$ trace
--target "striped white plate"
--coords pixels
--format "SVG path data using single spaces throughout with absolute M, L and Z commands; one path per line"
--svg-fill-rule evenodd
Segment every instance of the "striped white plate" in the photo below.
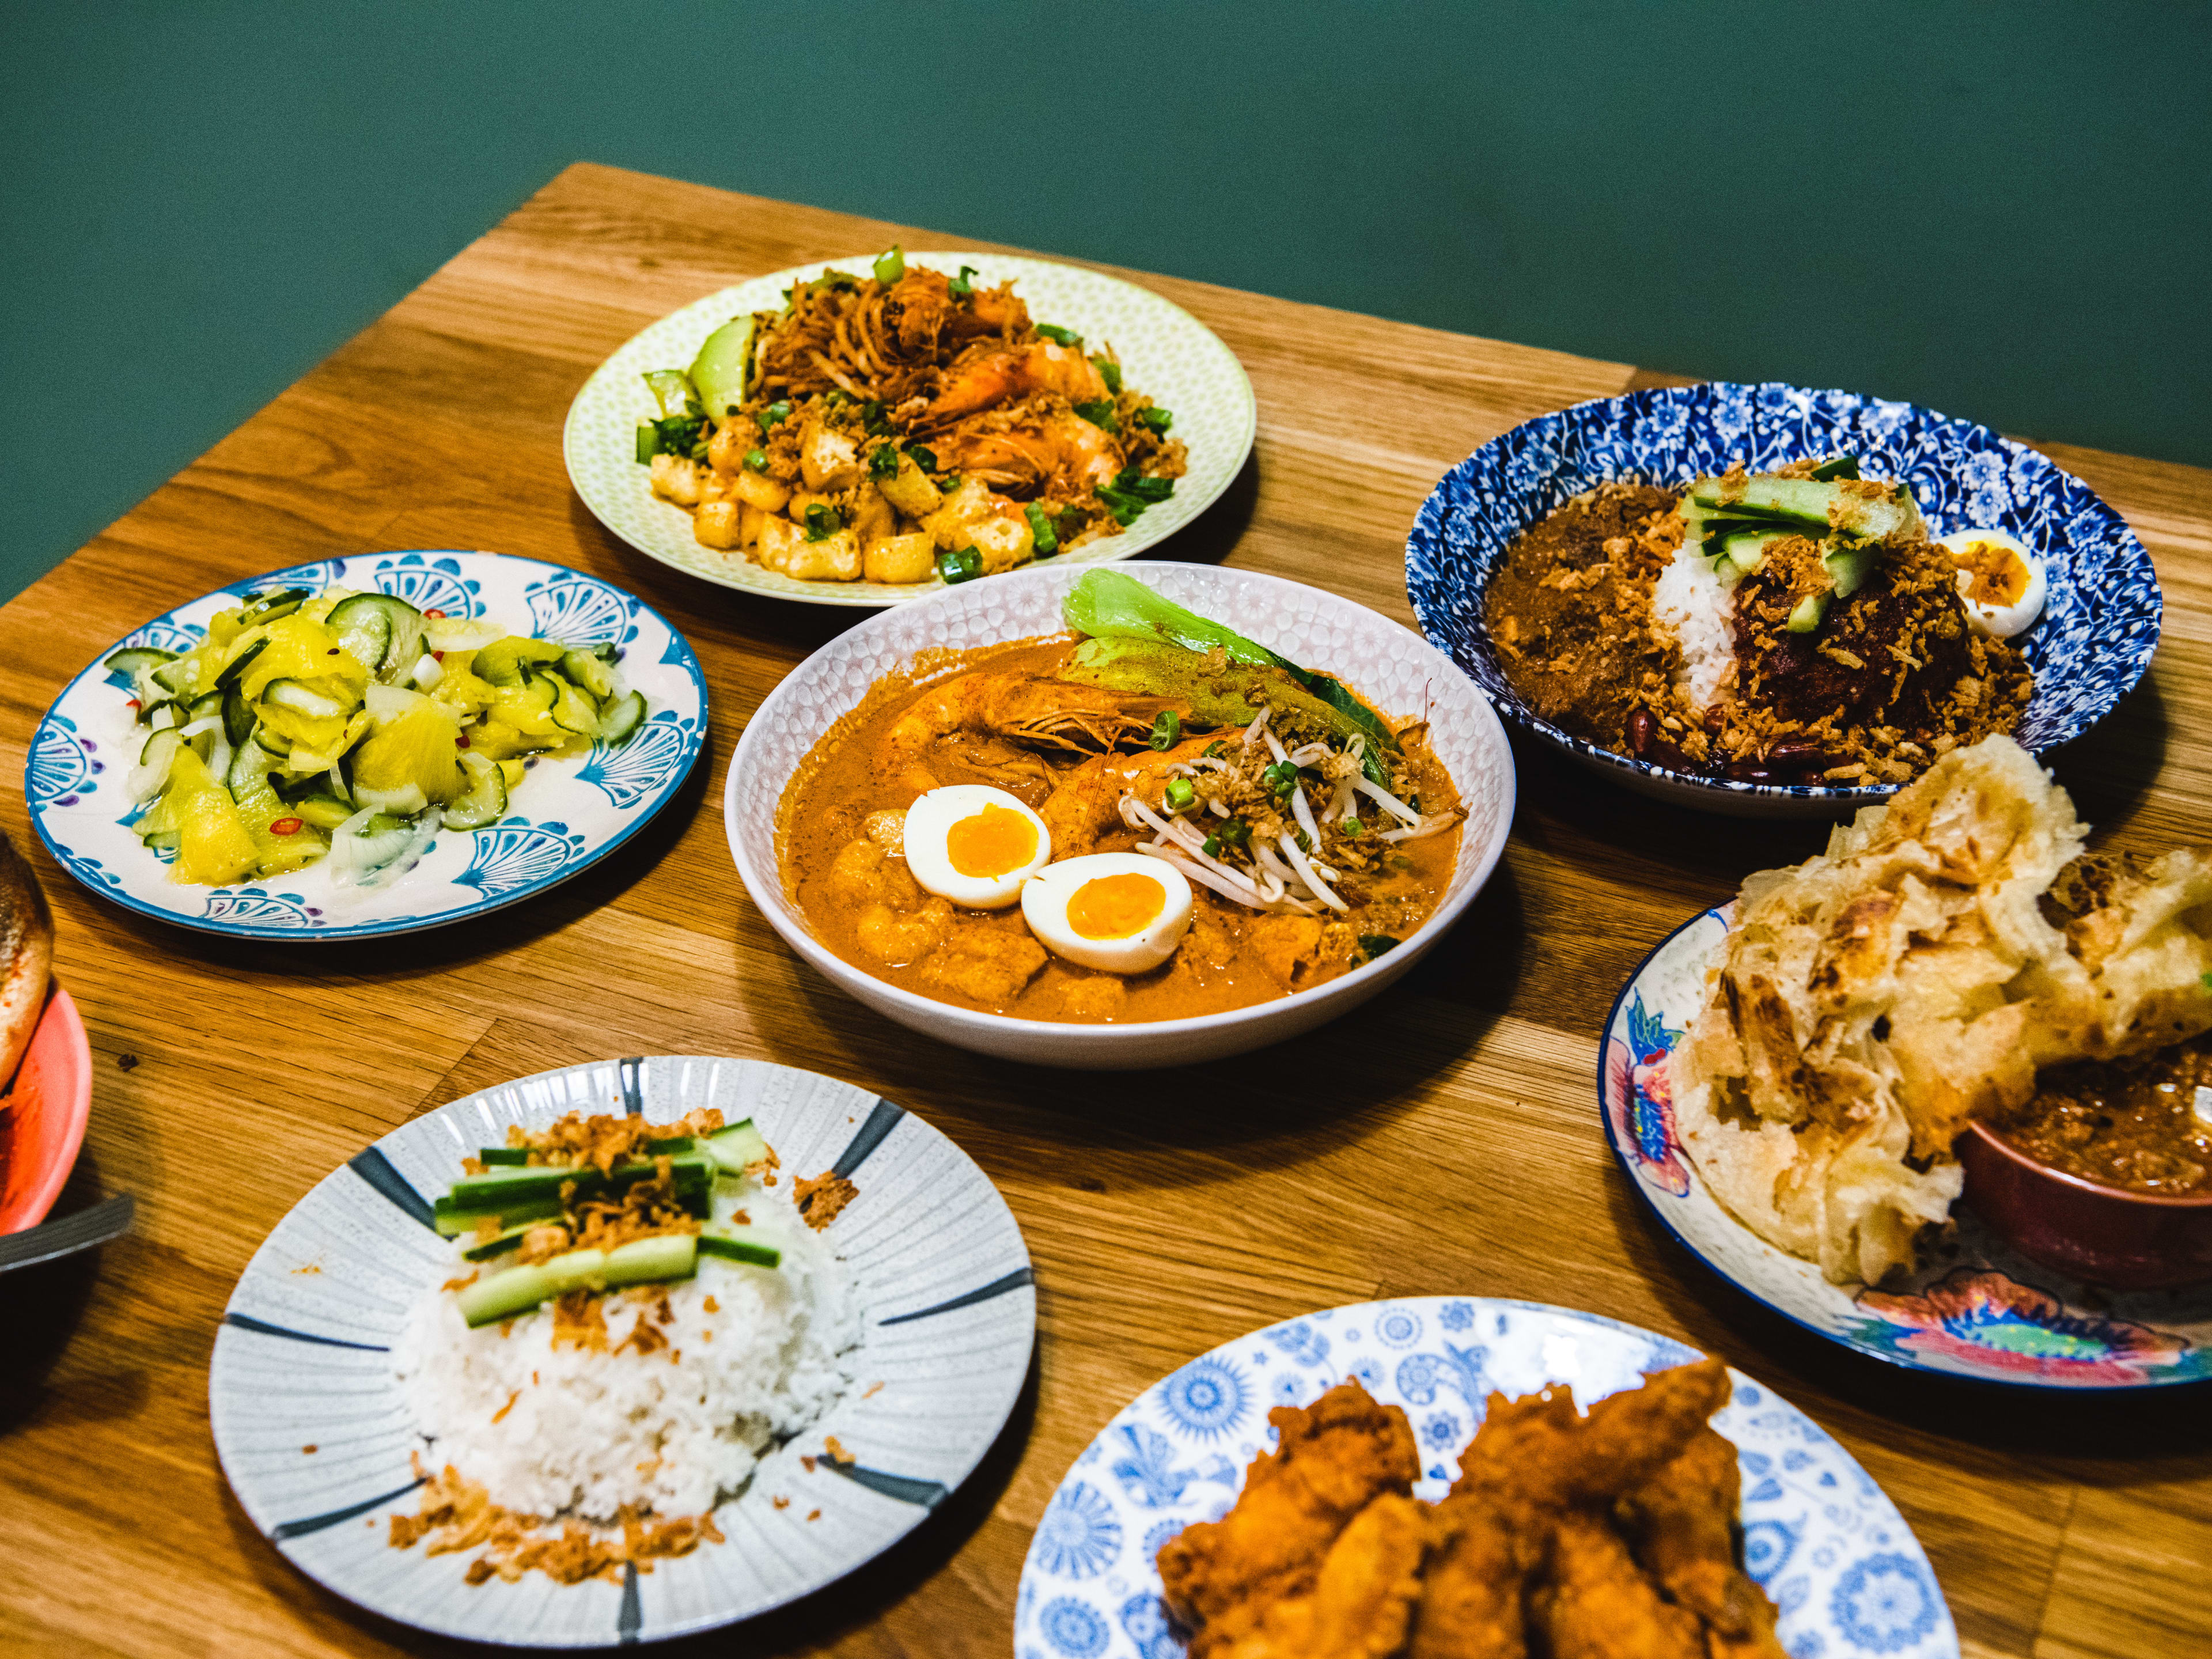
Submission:
M 270 1235 L 240 1279 L 216 1340 L 209 1387 L 213 1433 L 224 1471 L 247 1515 L 293 1564 L 333 1591 L 393 1620 L 447 1635 L 515 1645 L 590 1647 L 660 1639 L 724 1626 L 790 1601 L 851 1571 L 902 1537 L 972 1471 L 1002 1428 L 1026 1376 L 1036 1328 L 1031 1268 L 1017 1223 L 990 1180 L 957 1146 L 916 1116 L 852 1085 L 788 1067 L 731 1058 L 672 1056 L 604 1061 L 542 1073 L 457 1100 L 387 1135 L 316 1186 Z M 461 1157 L 503 1140 L 509 1123 L 540 1127 L 571 1110 L 623 1110 L 666 1122 L 707 1105 L 757 1121 L 791 1177 L 835 1169 L 859 1189 L 826 1234 L 851 1267 L 864 1320 L 855 1388 L 806 1433 L 764 1457 L 747 1492 L 714 1511 L 726 1540 L 612 1583 L 561 1586 L 534 1572 L 518 1583 L 465 1584 L 469 1552 L 437 1557 L 389 1547 L 387 1517 L 416 1510 L 410 1453 L 427 1444 L 409 1418 L 387 1353 L 422 1288 L 449 1271 L 449 1248 L 431 1229 L 429 1197 L 457 1178 Z M 819 1455 L 831 1435 L 857 1460 L 843 1468 Z

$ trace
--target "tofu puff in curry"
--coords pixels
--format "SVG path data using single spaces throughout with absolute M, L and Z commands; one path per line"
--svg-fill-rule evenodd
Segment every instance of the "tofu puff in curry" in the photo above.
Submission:
M 1325 674 L 1292 665 L 1228 629 L 1181 611 L 1127 574 L 1089 571 L 1066 601 L 1071 632 L 963 652 L 933 652 L 879 682 L 814 745 L 782 794 L 778 817 L 779 861 L 789 899 L 830 950 L 874 977 L 950 1005 L 1030 1018 L 1079 1023 L 1163 1020 L 1245 1007 L 1323 984 L 1388 951 L 1428 920 L 1451 885 L 1464 810 L 1419 721 L 1390 720 Z

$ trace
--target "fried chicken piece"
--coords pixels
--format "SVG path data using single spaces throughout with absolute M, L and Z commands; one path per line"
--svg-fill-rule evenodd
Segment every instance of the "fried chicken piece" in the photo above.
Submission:
M 1422 1565 L 1432 1538 L 1429 1507 L 1408 1497 L 1387 1492 L 1377 1498 L 1348 1523 L 1325 1555 L 1310 1593 L 1268 1603 L 1251 1629 L 1239 1632 L 1211 1650 L 1216 1659 L 1396 1659 L 1404 1653 L 1413 1615 L 1422 1592 Z
M 1773 1633 L 1779 1613 L 1763 1589 L 1737 1565 L 1735 1528 L 1740 1508 L 1740 1474 L 1735 1446 L 1709 1426 L 1694 1437 L 1679 1456 L 1622 1500 L 1619 1510 L 1636 1543 L 1638 1558 L 1674 1601 L 1695 1612 L 1705 1623 L 1711 1659 L 1784 1659 L 1784 1651 Z
M 1409 1650 L 1409 1659 L 1526 1659 L 1524 1590 L 1527 1575 L 1510 1524 L 1477 1497 L 1450 1497 L 1431 1512 L 1431 1547 Z
M 1268 1606 L 1312 1589 L 1328 1550 L 1352 1520 L 1382 1494 L 1407 1497 L 1420 1472 L 1418 1449 L 1402 1410 L 1376 1403 L 1356 1380 L 1325 1392 L 1310 1408 L 1277 1407 L 1268 1415 L 1279 1431 L 1279 1449 L 1255 1458 L 1237 1505 L 1218 1521 L 1192 1525 L 1162 1547 L 1157 1559 L 1167 1600 L 1179 1619 L 1196 1632 L 1191 1659 L 1222 1655 L 1259 1630 Z
M 1668 1603 L 1638 1567 L 1625 1542 L 1601 1519 L 1577 1511 L 1560 1518 L 1553 1534 L 1550 1578 L 1534 1601 L 1534 1624 L 1548 1641 L 1552 1659 L 1707 1659 L 1700 1622 L 1690 1610 Z
M 1576 1504 L 1604 1506 L 1628 1489 L 1643 1485 L 1679 1454 L 1732 1392 L 1724 1364 L 1708 1359 L 1648 1375 L 1643 1385 L 1596 1401 L 1584 1418 L 1576 1414 L 1571 1389 L 1551 1390 L 1510 1402 L 1493 1394 L 1483 1425 L 1462 1459 L 1462 1473 L 1453 1493 L 1484 1496 L 1508 1516 L 1528 1505 L 1548 1509 Z

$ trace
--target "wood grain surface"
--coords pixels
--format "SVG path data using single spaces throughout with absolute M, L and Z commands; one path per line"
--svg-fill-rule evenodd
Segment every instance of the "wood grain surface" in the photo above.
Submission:
M 957 237 L 580 164 L 0 614 L 0 773 L 16 780 L 36 720 L 73 673 L 137 623 L 221 584 L 287 562 L 382 549 L 476 547 L 559 560 L 629 587 L 690 636 L 712 682 L 714 738 L 689 789 L 617 860 L 475 925 L 349 948 L 226 943 L 145 921 L 92 898 L 42 854 L 11 781 L 0 822 L 34 860 L 58 918 L 58 968 L 91 1030 L 96 1070 L 91 1132 L 63 1211 L 117 1190 L 138 1195 L 138 1231 L 93 1259 L 0 1278 L 0 1653 L 50 1655 L 358 1655 L 459 1650 L 356 1612 L 292 1570 L 247 1521 L 222 1480 L 207 1426 L 206 1372 L 219 1314 L 251 1251 L 309 1187 L 367 1142 L 436 1104 L 518 1074 L 622 1053 L 707 1052 L 761 1057 L 851 1079 L 917 1109 L 974 1155 L 1008 1197 L 1036 1262 L 1041 1323 L 1035 1376 L 1000 1443 L 957 1497 L 892 1553 L 809 1601 L 692 1646 L 714 1653 L 1005 1656 L 1021 1559 L 1046 1500 L 1082 1446 L 1133 1395 L 1198 1352 L 1265 1323 L 1349 1300 L 1453 1291 L 1556 1302 L 1668 1332 L 1768 1381 L 1836 1434 L 1903 1509 L 1936 1566 L 1969 1655 L 2063 1659 L 2205 1651 L 2212 1636 L 2212 1437 L 2203 1397 L 2029 1398 L 1893 1371 L 1804 1334 L 1716 1280 L 1669 1243 L 1610 1159 L 1595 1104 L 1596 1035 L 1613 994 L 1650 946 L 1752 870 L 1809 854 L 1824 831 L 1694 817 L 1628 795 L 1522 744 L 1519 819 L 1501 870 L 1463 922 L 1385 1001 L 1275 1050 L 1179 1073 L 1075 1075 L 1028 1070 L 928 1043 L 836 994 L 780 943 L 741 891 L 723 839 L 718 790 L 738 733 L 768 689 L 854 615 L 732 594 L 637 556 L 602 530 L 567 485 L 558 441 L 568 401 L 602 357 L 652 319 L 729 283 L 798 262 Z M 1336 591 L 1406 622 L 1403 536 L 1434 480 L 1475 447 L 1536 412 L 1664 379 L 1613 364 L 1143 276 L 1218 331 L 1248 367 L 1260 399 L 1257 453 L 1227 495 L 1164 552 L 1267 569 Z M 2167 599 L 2164 642 L 2145 685 L 2056 763 L 2105 844 L 2154 850 L 2205 835 L 2212 802 L 2212 723 L 2187 712 L 2212 688 L 2212 473 L 2045 445 L 2124 514 L 2154 554 Z

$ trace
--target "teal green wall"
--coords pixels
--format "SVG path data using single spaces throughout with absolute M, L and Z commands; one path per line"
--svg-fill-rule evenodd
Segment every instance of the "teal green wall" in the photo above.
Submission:
M 1892 3 L 1261 4 L 837 4 L 286 3 L 0 3 L 0 441 L 10 508 L 0 541 L 0 592 L 11 592 L 129 507 L 573 159 L 586 158 L 1413 320 L 1698 374 L 1836 384 L 1918 400 L 2020 432 L 2212 465 L 2212 9 L 2199 4 Z

